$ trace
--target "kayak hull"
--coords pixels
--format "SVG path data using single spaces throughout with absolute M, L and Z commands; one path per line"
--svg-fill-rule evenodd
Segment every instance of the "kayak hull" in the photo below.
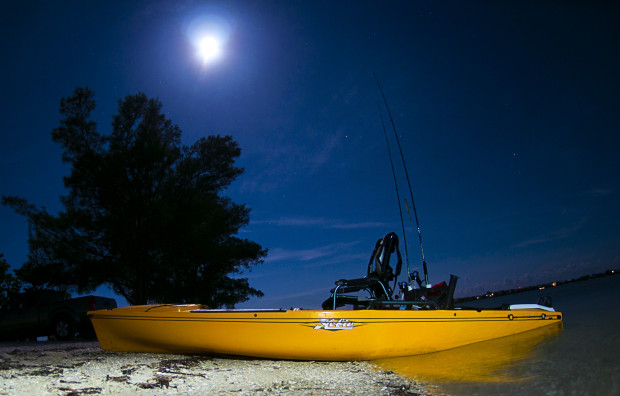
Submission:
M 534 308 L 499 310 L 252 310 L 210 310 L 198 305 L 153 305 L 126 307 L 88 312 L 103 350 L 113 351 L 190 354 L 219 354 L 284 359 L 337 361 L 366 360 L 428 353 L 519 333 L 562 322 L 562 313 Z

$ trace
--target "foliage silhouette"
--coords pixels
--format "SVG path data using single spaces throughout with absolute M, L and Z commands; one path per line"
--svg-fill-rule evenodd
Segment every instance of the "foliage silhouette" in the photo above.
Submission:
M 250 211 L 245 205 L 234 203 L 220 193 L 244 170 L 233 165 L 241 150 L 231 136 L 210 136 L 201 138 L 189 147 L 181 143 L 181 130 L 161 113 L 161 103 L 142 94 L 128 96 L 119 101 L 118 114 L 113 117 L 111 135 L 101 135 L 90 116 L 95 107 L 94 94 L 87 88 L 77 88 L 71 97 L 60 99 L 60 113 L 64 117 L 52 133 L 52 139 L 63 147 L 62 160 L 71 165 L 70 174 L 63 179 L 69 194 L 60 198 L 65 209 L 55 216 L 30 204 L 23 198 L 5 195 L 2 202 L 28 218 L 30 228 L 28 261 L 17 271 L 19 277 L 35 286 L 74 287 L 80 292 L 88 292 L 103 284 L 109 285 L 132 304 L 159 302 L 199 302 L 214 307 L 231 307 L 254 296 L 263 296 L 262 292 L 249 286 L 248 279 L 236 274 L 262 262 L 268 251 L 258 244 L 235 236 L 240 228 L 248 224 Z
M 0 311 L 6 309 L 10 302 L 20 291 L 22 286 L 21 281 L 12 274 L 8 272 L 10 266 L 6 261 L 3 254 L 0 252 Z

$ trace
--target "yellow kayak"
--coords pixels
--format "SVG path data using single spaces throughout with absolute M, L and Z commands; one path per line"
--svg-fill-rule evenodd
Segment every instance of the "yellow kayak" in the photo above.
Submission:
M 94 326 L 101 348 L 111 351 L 193 354 L 219 354 L 281 359 L 339 361 L 362 360 L 414 355 L 444 350 L 528 331 L 562 322 L 562 314 L 550 308 L 534 304 L 486 310 L 465 309 L 405 310 L 394 309 L 334 310 L 222 310 L 208 309 L 201 305 L 143 305 L 88 312 Z

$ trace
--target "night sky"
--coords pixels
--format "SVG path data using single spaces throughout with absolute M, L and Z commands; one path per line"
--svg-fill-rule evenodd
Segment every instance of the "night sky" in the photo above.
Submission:
M 448 280 L 450 272 L 460 276 L 457 296 L 560 280 L 620 267 L 620 61 L 619 8 L 596 1 L 435 2 L 431 1 L 280 1 L 202 2 L 198 1 L 3 1 L 0 5 L 0 76 L 0 195 L 18 195 L 54 213 L 61 209 L 62 177 L 69 172 L 49 134 L 59 124 L 59 100 L 81 85 L 93 89 L 98 106 L 94 114 L 100 133 L 109 133 L 119 98 L 140 92 L 159 99 L 168 118 L 181 127 L 185 145 L 209 134 L 230 134 L 241 145 L 243 174 L 225 193 L 251 208 L 251 223 L 239 234 L 270 249 L 266 262 L 243 275 L 266 296 L 246 302 L 243 307 L 319 307 L 336 279 L 362 277 L 376 240 L 391 231 L 402 234 L 392 174 L 377 102 L 381 98 L 372 72 L 380 78 L 399 134 L 413 190 L 431 283 Z M 11 266 L 18 267 L 27 259 L 27 220 L 3 205 L 0 209 L 0 249 Z M 208 64 L 199 58 L 195 43 L 204 27 L 216 29 L 222 44 L 222 55 Z M 422 268 L 415 223 L 406 217 L 410 270 Z M 401 195 L 407 190 L 396 146 L 392 148 Z

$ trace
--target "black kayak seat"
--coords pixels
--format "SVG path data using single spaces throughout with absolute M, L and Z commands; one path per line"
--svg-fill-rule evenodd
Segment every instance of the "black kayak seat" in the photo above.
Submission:
M 391 301 L 393 290 L 389 287 L 389 282 L 396 278 L 400 273 L 402 266 L 402 257 L 398 248 L 398 236 L 392 232 L 378 240 L 372 253 L 369 262 L 367 270 L 367 276 L 362 278 L 350 279 L 341 279 L 335 282 L 336 287 L 331 290 L 331 295 L 323 304 L 323 309 L 335 309 L 339 306 L 350 304 L 357 306 L 371 307 L 374 301 Z M 366 290 L 370 297 L 345 295 L 345 293 L 353 293 Z M 396 271 L 390 265 L 390 257 L 395 252 L 397 256 Z

